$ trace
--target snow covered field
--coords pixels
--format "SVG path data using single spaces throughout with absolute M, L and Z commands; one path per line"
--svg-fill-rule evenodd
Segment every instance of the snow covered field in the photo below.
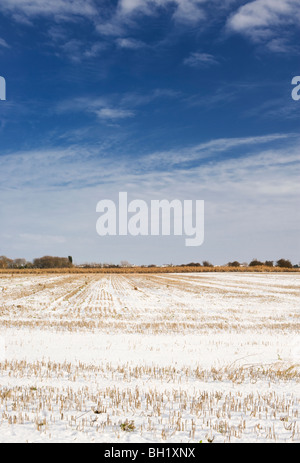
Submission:
M 137 275 L 0 275 L 0 442 L 145 442 L 149 443 L 246 442 L 300 442 L 300 337 L 299 274 L 203 273 L 199 274 Z

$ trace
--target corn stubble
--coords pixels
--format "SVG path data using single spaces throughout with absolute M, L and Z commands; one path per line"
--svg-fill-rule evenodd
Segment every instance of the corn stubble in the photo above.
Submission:
M 0 441 L 53 441 L 146 442 L 300 442 L 299 399 L 300 367 L 297 347 L 300 319 L 298 306 L 299 288 L 297 277 L 290 275 L 225 274 L 219 275 L 161 275 L 41 274 L 2 275 L 0 283 L 0 336 L 5 337 L 7 347 L 5 357 L 0 364 Z

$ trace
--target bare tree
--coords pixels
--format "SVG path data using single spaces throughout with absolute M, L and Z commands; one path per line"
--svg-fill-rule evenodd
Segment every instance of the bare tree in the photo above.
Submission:
M 121 261 L 120 264 L 122 268 L 129 268 L 133 266 L 127 261 Z

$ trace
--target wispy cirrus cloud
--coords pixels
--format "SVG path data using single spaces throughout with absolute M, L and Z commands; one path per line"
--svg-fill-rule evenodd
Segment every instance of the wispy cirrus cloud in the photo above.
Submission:
M 75 63 L 79 63 L 85 60 L 96 58 L 98 56 L 107 49 L 107 44 L 103 41 L 87 38 L 84 39 L 77 36 L 75 39 L 73 32 L 69 30 L 66 26 L 59 24 L 53 24 L 47 32 L 47 35 L 49 40 L 47 44 L 53 49 L 55 49 L 55 54 L 60 57 L 67 58 Z
M 120 102 L 122 105 L 134 107 L 145 106 L 157 100 L 164 99 L 177 99 L 181 96 L 180 92 L 172 89 L 162 88 L 157 88 L 153 90 L 148 92 L 135 91 L 137 92 L 128 92 L 122 95 L 120 99 Z
M 205 17 L 205 15 L 202 7 L 206 0 L 141 0 L 120 0 L 118 6 L 118 13 L 120 17 L 137 14 L 143 14 L 148 16 L 157 14 L 160 11 L 173 6 L 172 13 L 174 19 L 183 22 L 194 23 Z
M 200 173 L 205 186 L 213 189 L 219 187 L 218 182 L 209 183 L 214 176 L 214 168 L 230 171 L 232 177 L 242 187 L 242 179 L 238 179 L 239 171 L 249 172 L 264 167 L 287 165 L 294 163 L 300 164 L 299 148 L 300 142 L 299 134 L 272 134 L 271 135 L 240 138 L 226 138 L 213 140 L 197 145 L 150 153 L 134 157 L 134 165 L 131 156 L 125 158 L 122 154 L 112 156 L 110 146 L 98 147 L 88 147 L 76 145 L 66 149 L 51 149 L 24 151 L 0 156 L 0 182 L 2 190 L 29 190 L 34 189 L 51 191 L 56 190 L 80 189 L 107 183 L 107 178 L 111 184 L 121 183 L 126 177 L 128 181 L 134 182 L 142 176 L 150 175 L 167 177 L 192 176 L 195 180 Z M 189 163 L 202 160 L 201 166 L 189 165 Z M 210 174 L 206 179 L 205 172 Z M 266 175 L 265 171 L 261 174 Z
M 214 158 L 217 163 L 217 159 L 227 153 L 231 153 L 231 156 L 239 150 L 247 150 L 250 158 L 250 153 L 252 150 L 263 149 L 263 146 L 269 145 L 270 147 L 275 144 L 275 145 L 282 141 L 285 142 L 288 140 L 299 140 L 299 136 L 294 134 L 272 134 L 270 135 L 254 137 L 234 138 L 226 138 L 218 139 L 192 146 L 184 149 L 153 153 L 145 158 L 143 160 L 143 164 L 147 169 L 152 168 L 157 164 L 159 164 L 161 168 L 167 169 L 178 168 L 188 168 L 188 164 L 195 162 L 195 161 L 208 162 Z
M 97 57 L 102 51 L 106 49 L 106 45 L 101 42 L 87 43 L 77 39 L 71 39 L 59 45 L 60 53 L 68 57 L 72 62 L 78 63 L 85 59 L 89 59 Z
M 58 113 L 71 112 L 83 112 L 93 114 L 101 120 L 113 121 L 131 118 L 135 116 L 135 111 L 126 107 L 114 104 L 108 97 L 98 98 L 78 98 L 71 100 L 61 102 L 57 105 L 56 110 Z
M 188 57 L 184 60 L 184 64 L 193 67 L 208 67 L 216 65 L 220 64 L 219 63 L 219 61 L 213 55 L 206 53 L 195 52 L 191 53 L 189 57 Z
M 51 2 L 46 2 L 43 0 L 10 0 L 9 2 L 0 2 L 0 11 L 13 17 L 16 21 L 23 22 L 30 21 L 35 18 L 40 16 L 45 17 L 51 17 L 58 21 L 67 21 L 69 20 L 74 21 L 75 18 L 84 17 L 91 18 L 98 14 L 97 9 L 93 0 L 51 0 Z
M 48 253 L 75 256 L 77 261 L 95 260 L 95 250 L 101 250 L 100 260 L 109 259 L 118 262 L 127 242 L 121 239 L 99 241 L 96 231 L 96 203 L 102 199 L 118 200 L 119 191 L 127 191 L 131 199 L 143 199 L 147 201 L 158 198 L 201 199 L 206 200 L 206 233 L 210 238 L 202 249 L 211 260 L 230 259 L 232 253 L 243 255 L 242 259 L 248 260 L 258 253 L 264 258 L 284 255 L 294 260 L 299 252 L 299 211 L 300 137 L 274 134 L 264 137 L 255 137 L 212 140 L 199 145 L 138 157 L 115 156 L 107 146 L 103 152 L 97 147 L 74 146 L 67 149 L 45 149 L 12 153 L 0 156 L 0 204 L 2 221 L 1 242 L 4 249 L 10 249 L 10 255 L 31 258 Z M 143 262 L 169 260 L 174 254 L 179 261 L 187 259 L 185 247 L 179 248 L 177 239 L 169 238 L 167 249 L 162 245 L 157 247 L 157 243 L 143 240 L 140 257 Z M 206 157 L 206 162 L 188 167 L 187 161 Z M 227 249 L 224 255 L 224 241 Z
M 185 30 L 191 26 L 195 26 L 198 24 L 207 24 L 214 20 L 217 15 L 222 14 L 229 9 L 231 5 L 236 3 L 238 0 L 118 0 L 116 8 L 111 11 L 109 18 L 98 18 L 97 27 L 98 32 L 106 36 L 126 37 L 129 29 L 134 29 L 139 25 L 139 21 L 141 17 L 155 18 L 164 15 L 168 17 L 174 25 L 184 26 Z
M 135 116 L 135 112 L 131 110 L 129 110 L 118 108 L 103 107 L 98 110 L 94 111 L 98 118 L 106 120 L 119 120 L 124 119 L 131 118 Z
M 10 48 L 10 44 L 9 46 L 8 43 L 2 38 L 0 38 L 0 49 L 1 47 L 4 48 Z
M 299 51 L 295 45 L 291 44 L 288 38 L 289 37 L 281 37 L 277 38 L 274 38 L 267 42 L 266 47 L 270 52 L 273 52 L 279 54 L 283 54 L 288 55 L 286 54 L 294 55 L 298 53 L 299 53 Z
M 83 112 L 93 114 L 103 121 L 115 121 L 124 119 L 133 118 L 137 113 L 137 108 L 145 106 L 157 100 L 166 98 L 168 99 L 179 98 L 180 93 L 170 89 L 155 89 L 152 91 L 147 93 L 143 92 L 128 92 L 121 95 L 114 95 L 94 98 L 92 97 L 84 97 L 60 102 L 56 107 L 56 111 L 59 113 L 76 112 Z
M 288 100 L 285 98 L 276 98 L 262 103 L 250 109 L 244 111 L 244 116 L 249 117 L 253 117 L 261 119 L 286 120 L 299 119 L 299 110 L 297 106 L 292 99 Z
M 120 38 L 116 40 L 116 42 L 119 48 L 127 49 L 132 50 L 139 50 L 146 47 L 147 45 L 143 42 L 139 40 L 131 38 Z

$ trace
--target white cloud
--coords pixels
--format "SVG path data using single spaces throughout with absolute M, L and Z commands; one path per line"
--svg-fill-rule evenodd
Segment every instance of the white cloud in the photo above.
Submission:
M 122 36 L 126 33 L 126 29 L 122 23 L 122 21 L 116 16 L 114 17 L 108 21 L 98 21 L 96 25 L 96 31 L 100 34 L 106 37 L 117 37 Z
M 119 105 L 114 105 L 109 98 L 105 97 L 106 98 L 80 98 L 60 103 L 57 107 L 57 110 L 59 113 L 76 111 L 82 111 L 96 115 L 99 119 L 104 120 L 118 120 L 130 118 L 135 116 L 135 111 Z
M 146 46 L 142 41 L 131 38 L 121 38 L 117 39 L 117 44 L 120 48 L 129 49 L 135 50 L 143 48 Z
M 56 18 L 54 19 L 60 19 L 67 20 L 76 16 L 87 17 L 91 18 L 98 12 L 92 0 L 52 0 L 48 2 L 44 0 L 10 0 L 5 2 L 0 2 L 0 11 L 10 14 L 17 20 L 20 21 L 25 22 L 32 18 L 39 16 L 51 16 Z
M 240 7 L 228 20 L 227 25 L 228 29 L 234 32 L 240 33 L 248 37 L 253 41 L 259 43 L 270 43 L 270 47 L 273 47 L 273 51 L 278 51 L 282 52 L 282 44 L 279 49 L 274 40 L 284 39 L 283 34 L 289 34 L 291 28 L 295 27 L 299 29 L 300 13 L 300 7 L 299 0 L 254 0 Z
M 192 23 L 196 23 L 206 18 L 205 10 L 202 7 L 204 2 L 202 1 L 192 0 L 188 1 L 184 0 L 177 0 L 176 3 L 178 4 L 177 9 L 174 14 L 174 19 L 180 22 Z
M 4 39 L 0 38 L 0 47 L 6 48 L 10 48 L 10 47 L 6 41 Z
M 196 24 L 201 21 L 203 22 L 206 17 L 206 7 L 211 5 L 211 1 L 222 7 L 236 0 L 227 0 L 225 3 L 221 0 L 119 0 L 116 8 L 110 18 L 106 20 L 99 18 L 96 27 L 98 32 L 106 36 L 124 37 L 126 35 L 126 30 L 135 28 L 138 24 L 138 19 L 141 15 L 151 17 L 157 16 L 163 12 L 168 13 L 175 23 L 184 24 L 188 26 Z
M 105 107 L 95 111 L 96 115 L 101 119 L 110 120 L 116 120 L 130 118 L 135 116 L 135 112 L 130 110 L 125 110 L 125 109 Z
M 58 54 L 62 54 L 67 56 L 71 61 L 78 63 L 85 59 L 93 58 L 99 55 L 106 48 L 105 44 L 101 42 L 87 43 L 77 39 L 69 39 L 58 45 L 58 50 L 59 48 Z M 54 45 L 57 47 L 57 44 Z
M 119 37 L 118 46 L 122 48 L 135 49 L 140 48 L 144 45 L 133 37 L 128 37 L 128 30 L 137 27 L 139 15 L 148 16 L 154 16 L 159 15 L 163 12 L 168 13 L 175 23 L 185 24 L 189 26 L 197 24 L 210 25 L 220 14 L 224 19 L 230 10 L 231 14 L 227 19 L 227 29 L 232 32 L 243 34 L 255 42 L 266 42 L 270 51 L 283 53 L 290 50 L 287 39 L 291 28 L 299 28 L 300 15 L 299 0 L 252 0 L 241 6 L 239 0 L 119 0 L 113 5 L 105 6 L 95 0 L 53 0 L 49 3 L 42 0 L 11 0 L 0 4 L 0 11 L 13 17 L 16 21 L 29 24 L 35 18 L 41 16 L 51 18 L 58 22 L 76 21 L 81 18 L 88 18 L 99 33 L 105 36 Z M 7 46 L 6 42 L 0 40 L 0 46 Z M 202 63 L 200 53 L 198 63 Z M 89 52 L 93 54 L 97 54 L 94 50 Z M 196 64 L 197 56 L 193 56 Z
M 210 66 L 219 64 L 218 60 L 212 55 L 210 54 L 205 53 L 193 52 L 189 57 L 184 60 L 184 64 L 193 67 L 210 67 Z
M 120 15 L 132 15 L 136 13 L 142 13 L 146 15 L 155 15 L 159 9 L 165 9 L 171 6 L 175 7 L 173 14 L 173 18 L 178 21 L 194 23 L 201 19 L 204 17 L 203 4 L 207 2 L 207 0 L 119 0 L 119 11 Z
M 131 92 L 120 95 L 116 95 L 94 98 L 80 98 L 64 101 L 58 104 L 56 108 L 58 113 L 71 112 L 77 111 L 78 112 L 84 112 L 93 114 L 103 120 L 113 120 L 131 118 L 135 116 L 137 107 L 144 106 L 158 99 L 169 98 L 167 99 L 178 98 L 180 94 L 174 90 L 168 89 L 159 89 L 159 88 L 147 93 Z
M 138 9 L 147 9 L 148 7 L 149 2 L 146 0 L 120 0 L 119 5 L 122 12 L 129 14 L 127 13 L 131 13 L 134 11 Z
M 161 12 L 169 10 L 175 22 L 193 24 L 207 20 L 209 15 L 208 10 L 214 18 L 220 13 L 222 14 L 226 11 L 233 5 L 239 2 L 239 0 L 119 0 L 118 5 L 118 16 L 127 18 L 134 15 L 141 14 L 147 15 L 149 16 L 158 14 Z
M 267 44 L 267 48 L 272 52 L 284 54 L 289 54 L 287 53 L 293 54 L 297 53 L 296 47 L 290 44 L 287 38 L 283 38 L 281 37 L 279 38 L 275 38 L 270 40 Z
M 294 48 L 289 44 L 289 38 L 293 29 L 299 28 L 300 15 L 299 0 L 251 0 L 241 6 L 240 0 L 119 0 L 112 5 L 104 5 L 94 0 L 53 0 L 49 3 L 42 0 L 12 0 L 0 3 L 0 12 L 10 15 L 18 22 L 29 24 L 37 17 L 43 16 L 54 20 L 56 24 L 49 33 L 54 40 L 64 39 L 57 29 L 57 23 L 61 22 L 76 21 L 84 18 L 88 19 L 99 34 L 105 37 L 117 38 L 116 44 L 121 48 L 136 50 L 147 45 L 133 37 L 133 32 L 139 25 L 139 18 L 143 16 L 154 17 L 167 13 L 176 25 L 188 27 L 197 25 L 204 27 L 211 25 L 218 18 L 225 20 L 227 31 L 243 34 L 255 43 L 265 43 L 270 51 L 280 53 L 295 52 Z M 185 61 L 192 66 L 215 64 L 211 55 L 204 53 L 194 53 Z M 86 57 L 93 57 L 98 55 L 101 46 L 98 44 L 96 48 L 86 51 Z M 65 41 L 65 48 L 72 46 L 72 42 L 79 41 L 78 37 L 71 37 L 69 43 Z M 78 45 L 77 53 L 75 57 L 83 54 Z M 0 40 L 0 46 L 7 46 L 6 42 Z

